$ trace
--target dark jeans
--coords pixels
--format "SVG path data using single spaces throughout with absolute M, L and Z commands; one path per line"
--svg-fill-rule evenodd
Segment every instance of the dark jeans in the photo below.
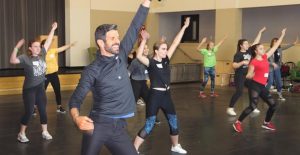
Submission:
M 236 88 L 235 92 L 231 98 L 229 106 L 231 108 L 233 108 L 239 98 L 242 96 L 244 87 L 245 86 L 246 76 L 245 74 L 241 73 L 235 73 L 234 81 L 235 83 L 235 88 Z
M 58 74 L 56 71 L 55 73 L 47 74 L 46 77 L 45 84 L 45 88 L 46 90 L 49 84 L 49 82 L 50 82 L 54 90 L 55 95 L 56 97 L 56 101 L 57 105 L 61 105 L 61 96 L 60 83 L 59 79 Z
M 135 99 L 136 102 L 140 97 L 147 103 L 148 99 L 149 92 L 149 88 L 147 86 L 146 80 L 135 80 L 131 79 L 131 84 L 132 86 Z
M 200 91 L 204 91 L 205 88 L 207 84 L 209 78 L 210 76 L 211 84 L 211 90 L 212 94 L 214 92 L 215 84 L 215 67 L 204 67 L 204 80 L 200 87 Z
M 269 107 L 265 118 L 265 122 L 270 122 L 273 115 L 276 109 L 277 104 L 275 102 L 273 98 L 269 94 L 269 92 L 265 86 L 252 80 L 249 85 L 249 89 L 248 91 L 250 98 L 250 105 L 243 111 L 238 120 L 241 121 L 243 121 L 257 106 L 259 97 L 260 97 L 264 100 L 263 101 L 267 103 Z
M 91 118 L 94 122 L 94 129 L 92 133 L 84 133 L 82 142 L 81 155 L 98 155 L 100 152 L 103 145 L 105 145 L 112 154 L 113 155 L 137 155 L 137 152 L 133 145 L 132 141 L 128 135 L 126 128 L 127 124 L 125 119 L 115 119 L 101 116 L 97 117 L 93 116 L 90 116 Z
M 47 124 L 47 117 L 46 108 L 47 100 L 45 91 L 44 87 L 44 83 L 42 83 L 37 86 L 31 88 L 25 89 L 23 89 L 23 99 L 25 111 L 25 113 L 22 117 L 21 122 L 21 124 L 26 125 L 27 125 L 31 117 L 34 110 L 34 106 L 36 103 L 40 116 L 40 123 L 43 124 Z

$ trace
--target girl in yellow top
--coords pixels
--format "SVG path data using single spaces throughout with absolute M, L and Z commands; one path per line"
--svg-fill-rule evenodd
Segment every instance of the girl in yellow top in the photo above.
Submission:
M 46 90 L 50 82 L 54 90 L 55 96 L 56 96 L 57 110 L 58 113 L 65 113 L 65 111 L 61 104 L 61 96 L 60 87 L 60 83 L 58 75 L 58 67 L 59 69 L 58 62 L 58 53 L 62 52 L 66 50 L 75 45 L 75 43 L 70 43 L 72 44 L 62 46 L 62 47 L 51 49 L 48 52 L 47 50 L 46 59 L 47 68 L 46 73 L 45 88 Z M 42 48 L 45 42 L 45 41 L 44 39 L 41 43 Z

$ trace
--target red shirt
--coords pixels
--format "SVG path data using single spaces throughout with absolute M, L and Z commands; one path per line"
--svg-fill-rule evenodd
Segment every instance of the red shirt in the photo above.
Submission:
M 266 54 L 265 53 L 262 57 L 262 60 L 258 60 L 254 58 L 250 63 L 254 68 L 254 75 L 253 80 L 263 85 L 266 85 L 268 79 L 269 71 L 269 64 L 268 59 Z

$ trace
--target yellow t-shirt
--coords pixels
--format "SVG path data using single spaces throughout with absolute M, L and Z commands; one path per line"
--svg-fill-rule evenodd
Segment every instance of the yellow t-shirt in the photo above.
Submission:
M 51 49 L 47 51 L 46 58 L 47 69 L 46 74 L 49 74 L 54 73 L 58 71 L 58 53 L 57 49 Z

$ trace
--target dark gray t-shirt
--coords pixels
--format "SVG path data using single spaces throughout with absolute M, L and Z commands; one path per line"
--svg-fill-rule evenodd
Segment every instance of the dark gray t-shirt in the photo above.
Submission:
M 44 82 L 45 81 L 46 65 L 45 58 L 46 52 L 44 48 L 42 48 L 41 53 L 40 55 L 35 57 L 31 56 L 26 55 L 28 54 L 23 54 L 17 57 L 19 58 L 21 66 L 24 68 L 25 81 L 24 79 L 23 89 L 26 89 L 34 87 Z
M 128 66 L 128 70 L 131 76 L 131 79 L 136 80 L 148 80 L 149 78 L 147 67 L 143 64 L 137 59 L 134 59 L 131 63 L 129 67 Z

